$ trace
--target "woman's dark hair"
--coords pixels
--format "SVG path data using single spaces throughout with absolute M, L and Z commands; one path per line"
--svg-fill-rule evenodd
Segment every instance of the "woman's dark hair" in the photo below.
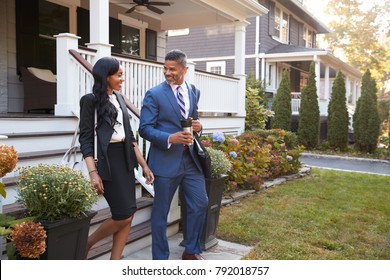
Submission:
M 109 97 L 107 93 L 107 89 L 108 87 L 107 82 L 107 78 L 112 75 L 118 72 L 120 66 L 119 62 L 115 58 L 109 57 L 103 57 L 97 61 L 93 67 L 92 73 L 94 78 L 93 92 L 97 99 L 96 104 L 98 119 L 99 120 L 97 125 L 100 126 L 103 116 L 108 116 L 110 120 L 111 125 L 114 126 L 116 122 L 117 115 L 117 111 L 114 105 L 109 101 Z

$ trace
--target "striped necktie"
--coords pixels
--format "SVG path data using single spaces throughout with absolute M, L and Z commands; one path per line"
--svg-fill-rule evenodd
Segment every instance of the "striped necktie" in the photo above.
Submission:
M 177 99 L 181 114 L 184 120 L 185 118 L 186 120 L 186 114 L 184 98 L 182 94 L 180 92 L 180 88 L 182 87 L 178 86 L 177 89 Z

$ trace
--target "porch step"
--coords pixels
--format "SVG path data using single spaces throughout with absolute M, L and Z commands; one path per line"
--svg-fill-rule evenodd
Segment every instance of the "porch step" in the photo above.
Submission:
M 0 134 L 8 136 L 8 139 L 4 139 L 0 142 L 9 146 L 13 146 L 18 153 L 37 152 L 41 152 L 53 150 L 59 150 L 68 149 L 71 143 L 77 124 L 77 117 L 41 117 L 28 117 L 10 118 L 0 117 Z

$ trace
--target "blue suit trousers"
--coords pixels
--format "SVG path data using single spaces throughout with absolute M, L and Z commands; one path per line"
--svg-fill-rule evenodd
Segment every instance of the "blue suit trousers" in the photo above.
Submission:
M 168 177 L 156 176 L 154 184 L 155 195 L 152 213 L 152 255 L 154 260 L 165 260 L 169 259 L 169 247 L 166 234 L 167 226 L 167 217 L 169 212 L 172 199 L 179 185 L 180 185 L 187 209 L 186 214 L 186 229 L 185 252 L 188 254 L 198 254 L 202 252 L 200 244 L 200 238 L 202 233 L 208 202 L 205 186 L 205 180 L 203 175 L 196 166 L 188 152 L 184 152 L 177 176 L 173 177 Z

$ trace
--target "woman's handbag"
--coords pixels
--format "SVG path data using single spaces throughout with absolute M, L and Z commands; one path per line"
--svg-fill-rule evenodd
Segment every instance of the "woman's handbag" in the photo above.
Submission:
M 81 171 L 85 174 L 88 174 L 88 170 L 82 154 L 80 151 L 80 145 L 76 145 L 76 141 L 78 133 L 79 124 L 80 120 L 79 120 L 76 127 L 71 144 L 71 146 L 66 152 L 61 160 L 60 164 L 71 168 L 72 169 Z M 95 131 L 94 151 L 94 155 L 95 163 L 97 160 L 97 136 Z M 95 109 L 95 124 L 97 120 L 97 113 Z
M 196 156 L 197 156 L 202 168 L 204 175 L 205 179 L 210 179 L 211 177 L 211 159 L 209 154 L 207 150 L 202 143 L 197 133 L 194 133 L 194 144 L 193 148 Z

